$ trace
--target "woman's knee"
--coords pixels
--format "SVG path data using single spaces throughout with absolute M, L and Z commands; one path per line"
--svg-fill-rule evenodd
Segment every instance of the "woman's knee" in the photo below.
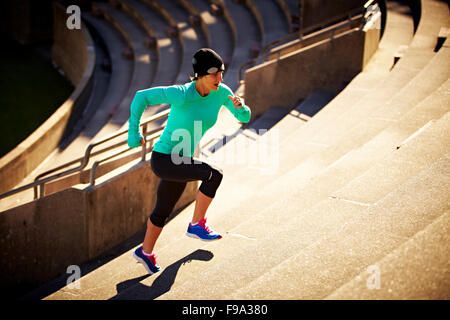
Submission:
M 212 167 L 210 177 L 210 181 L 216 185 L 219 186 L 223 178 L 223 172 L 220 168 L 216 168 Z
M 161 228 L 163 228 L 168 215 L 164 214 L 160 214 L 162 213 L 155 210 L 154 210 L 149 217 L 149 219 L 154 226 Z
M 211 198 L 214 198 L 217 190 L 223 178 L 223 173 L 221 169 L 217 168 L 211 167 L 208 178 L 202 181 L 202 183 L 200 187 L 200 191 L 207 196 Z

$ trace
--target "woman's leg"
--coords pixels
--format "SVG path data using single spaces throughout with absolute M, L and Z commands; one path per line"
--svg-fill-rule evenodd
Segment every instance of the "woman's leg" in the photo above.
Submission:
M 172 156 L 154 152 L 152 156 L 151 163 L 154 172 L 161 180 L 158 189 L 156 205 L 147 224 L 147 230 L 143 246 L 145 252 L 150 254 L 153 250 L 156 242 L 164 226 L 165 221 L 172 211 L 176 203 L 181 196 L 188 181 L 192 181 L 201 180 L 202 182 L 196 196 L 196 203 L 192 223 L 194 224 L 205 218 L 206 212 L 215 195 L 216 191 L 220 184 L 222 179 L 222 171 L 198 160 L 194 162 L 192 159 L 188 159 L 180 164 L 174 164 L 171 159 Z
M 195 224 L 204 219 L 206 215 L 206 212 L 209 206 L 213 199 L 213 198 L 209 197 L 204 194 L 199 190 L 197 192 L 194 212 L 192 220 L 192 224 Z
M 156 242 L 161 232 L 167 218 L 173 210 L 177 201 L 181 196 L 185 188 L 186 184 L 185 182 L 178 182 L 161 180 L 158 187 L 156 205 L 147 222 L 147 229 L 143 244 L 143 248 L 144 252 L 150 254 L 152 253 Z
M 162 228 L 154 225 L 153 224 L 149 218 L 147 221 L 147 227 L 146 232 L 143 243 L 143 249 L 144 253 L 148 254 L 152 254 L 155 245 L 157 240 L 161 234 Z

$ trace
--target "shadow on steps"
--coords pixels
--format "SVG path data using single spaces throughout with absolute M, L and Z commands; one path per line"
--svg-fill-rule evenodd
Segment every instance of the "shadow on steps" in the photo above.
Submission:
M 155 274 L 156 278 L 151 286 L 143 285 L 145 284 L 139 283 L 151 275 L 147 275 L 141 276 L 133 279 L 127 280 L 117 284 L 117 295 L 111 298 L 110 300 L 116 300 L 121 299 L 125 300 L 129 299 L 136 300 L 140 299 L 149 300 L 153 300 L 166 293 L 170 290 L 174 282 L 178 272 L 181 266 L 194 260 L 205 261 L 210 261 L 214 256 L 212 252 L 206 250 L 198 249 L 181 259 L 175 262 L 166 268 L 159 274 Z

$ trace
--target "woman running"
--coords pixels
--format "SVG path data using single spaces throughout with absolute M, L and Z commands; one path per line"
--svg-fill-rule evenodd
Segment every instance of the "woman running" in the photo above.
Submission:
M 201 184 L 197 193 L 195 207 L 192 219 L 187 228 L 187 235 L 194 238 L 209 241 L 221 239 L 221 235 L 210 229 L 206 222 L 206 212 L 221 182 L 223 176 L 221 170 L 197 159 L 193 159 L 193 154 L 202 136 L 216 123 L 219 110 L 223 104 L 235 117 L 239 121 L 245 123 L 249 122 L 251 115 L 250 107 L 244 105 L 239 97 L 235 96 L 229 87 L 222 83 L 223 79 L 224 65 L 220 55 L 208 48 L 203 48 L 194 53 L 193 61 L 194 76 L 190 82 L 183 85 L 163 86 L 142 90 L 137 92 L 131 104 L 128 135 L 128 145 L 132 148 L 141 146 L 144 141 L 139 129 L 142 115 L 146 107 L 163 103 L 171 104 L 171 108 L 166 127 L 153 149 L 151 157 L 151 167 L 155 174 L 161 179 L 158 187 L 156 205 L 147 222 L 147 227 L 143 245 L 138 247 L 134 252 L 133 256 L 142 264 L 151 275 L 161 269 L 156 260 L 156 256 L 153 250 L 167 218 L 185 189 L 187 182 L 200 180 Z

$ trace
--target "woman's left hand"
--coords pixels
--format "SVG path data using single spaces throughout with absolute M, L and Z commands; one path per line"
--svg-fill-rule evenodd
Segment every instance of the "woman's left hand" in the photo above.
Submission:
M 232 97 L 234 96 L 228 95 L 228 97 L 233 103 L 235 108 L 238 109 L 242 108 L 242 102 L 240 97 L 236 96 Z

